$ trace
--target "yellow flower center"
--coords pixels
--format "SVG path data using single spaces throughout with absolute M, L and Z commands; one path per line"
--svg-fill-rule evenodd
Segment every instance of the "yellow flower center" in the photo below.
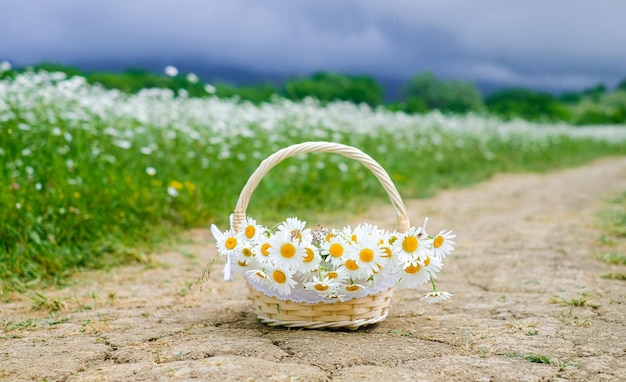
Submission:
M 304 262 L 307 263 L 313 261 L 315 255 L 312 249 L 307 247 L 305 250 L 306 254 L 305 259 L 304 257 Z
M 279 270 L 274 270 L 272 274 L 272 277 L 276 282 L 281 284 L 286 282 L 287 278 L 284 272 L 283 272 Z
M 409 236 L 404 239 L 402 243 L 402 247 L 404 251 L 409 253 L 414 252 L 418 247 L 418 243 L 419 245 L 417 238 L 413 236 Z
M 397 236 L 392 236 L 389 238 L 389 242 L 392 246 L 393 244 L 398 238 Z
M 250 239 L 252 239 L 254 236 L 256 232 L 256 228 L 254 226 L 250 225 L 245 228 L 245 236 Z
M 319 291 L 324 291 L 328 289 L 329 287 L 328 285 L 320 284 L 315 284 L 314 289 L 318 290 Z
M 260 278 L 264 279 L 266 278 L 265 274 L 264 274 L 261 272 L 258 271 L 254 274 Z
M 297 239 L 300 243 L 302 240 L 302 235 L 300 231 L 298 230 L 294 230 L 290 232 L 290 234 L 292 239 Z
M 245 257 L 249 257 L 253 254 L 252 253 L 251 249 L 246 247 L 247 248 L 243 248 L 242 253 Z
M 338 273 L 333 271 L 329 272 L 327 272 L 326 276 L 330 279 L 336 279 L 338 277 Z
M 270 244 L 268 243 L 264 243 L 261 247 L 261 251 L 262 255 L 267 256 L 269 256 L 269 252 Z
M 366 248 L 360 251 L 359 256 L 360 260 L 366 263 L 368 263 L 372 261 L 374 257 L 374 254 L 372 250 L 368 248 Z
M 392 253 L 390 248 L 388 247 L 383 247 L 382 249 L 384 253 L 385 254 L 381 256 L 384 258 L 386 258 L 388 259 L 392 257 Z
M 291 258 L 295 255 L 296 251 L 296 249 L 294 245 L 290 243 L 286 243 L 281 246 L 280 251 L 281 255 L 285 258 Z
M 236 247 L 237 243 L 237 239 L 233 237 L 229 237 L 225 242 L 225 245 L 228 250 L 231 250 Z
M 249 264 L 247 262 L 243 260 L 240 260 L 237 262 L 240 267 L 245 267 Z
M 346 269 L 347 267 L 349 270 L 356 271 L 359 267 L 355 260 L 350 259 L 345 262 Z
M 357 243 L 357 235 L 355 234 L 354 233 L 351 237 L 351 240 L 356 243 Z
M 438 248 L 442 246 L 444 242 L 444 237 L 440 235 L 434 239 L 434 243 L 433 244 L 435 248 Z
M 325 239 L 328 243 L 335 235 L 332 233 L 328 233 L 327 235 L 326 233 Z
M 427 268 L 429 266 L 430 262 L 430 257 L 426 257 L 426 259 L 424 260 L 424 264 Z
M 352 292 L 356 291 L 360 289 L 359 285 L 352 284 L 354 285 L 350 285 L 345 288 L 348 291 Z
M 342 245 L 337 243 L 335 243 L 331 245 L 329 249 L 329 252 L 331 256 L 337 258 L 337 257 L 341 257 L 344 251 L 344 249 Z
M 421 268 L 419 264 L 415 264 L 417 265 L 410 265 L 404 269 L 405 272 L 410 274 L 414 274 L 420 271 Z

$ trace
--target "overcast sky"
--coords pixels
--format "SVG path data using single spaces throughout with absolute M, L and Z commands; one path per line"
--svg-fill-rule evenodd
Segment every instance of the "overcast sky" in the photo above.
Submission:
M 577 89 L 602 82 L 611 87 L 626 78 L 626 1 L 620 0 L 310 0 L 101 0 L 0 0 L 0 61 L 7 60 L 17 66 L 47 61 L 62 63 L 120 61 L 132 66 L 135 62 L 153 59 L 176 62 L 192 59 L 211 64 L 232 65 L 283 75 L 307 74 L 321 69 L 402 79 L 429 69 L 440 77 L 542 88 Z

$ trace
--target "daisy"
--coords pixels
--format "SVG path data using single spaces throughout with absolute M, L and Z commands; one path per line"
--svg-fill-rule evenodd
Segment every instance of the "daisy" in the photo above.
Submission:
M 351 244 L 356 243 L 357 239 L 357 235 L 356 234 L 351 228 L 352 227 L 348 225 L 341 230 L 341 235 Z
M 243 226 L 242 230 L 245 238 L 252 242 L 256 242 L 258 240 L 259 236 L 263 236 L 266 229 L 258 224 L 255 220 L 249 217 L 245 217 L 243 222 Z
M 409 264 L 415 264 L 416 260 L 432 245 L 432 239 L 429 239 L 422 234 L 422 227 L 412 227 L 409 231 L 403 234 L 398 234 L 398 239 L 393 242 L 392 250 L 397 253 L 398 259 L 406 265 Z
M 305 229 L 306 222 L 300 220 L 296 217 L 291 217 L 293 218 L 288 218 L 282 223 L 277 228 L 279 232 L 285 232 L 289 234 L 296 241 L 303 244 L 307 244 L 312 243 L 313 237 L 312 233 L 310 229 Z
M 246 241 L 241 244 L 240 250 L 236 251 L 233 256 L 235 270 L 236 269 L 243 272 L 251 268 L 251 266 L 254 262 L 254 254 L 252 244 Z
M 292 237 L 290 233 L 285 231 L 278 231 L 268 240 L 269 247 L 268 251 L 270 260 L 273 265 L 281 269 L 285 269 L 295 271 L 299 269 L 302 265 L 306 256 L 305 247 Z
M 366 223 L 364 223 L 359 225 L 355 228 L 354 232 L 357 237 L 368 236 L 372 236 L 379 237 L 381 234 L 381 230 L 379 230 L 376 226 Z
M 333 270 L 328 270 L 322 271 L 322 275 L 324 275 L 324 277 L 328 277 L 330 279 L 335 281 L 340 284 L 344 284 L 345 282 L 349 280 L 350 276 L 345 268 L 341 267 Z
M 291 293 L 291 289 L 294 288 L 297 283 L 293 278 L 291 273 L 285 269 L 275 268 L 271 268 L 266 271 L 267 279 L 267 286 L 272 289 L 277 291 L 281 295 L 287 295 Z
M 349 283 L 351 284 L 345 286 L 342 290 L 348 294 L 360 292 L 365 288 L 363 285 L 353 283 Z
M 372 235 L 366 234 L 360 236 L 358 242 L 351 248 L 356 255 L 355 259 L 360 267 L 369 277 L 375 273 L 380 271 L 381 267 L 387 260 L 383 257 L 383 250 L 378 245 L 379 240 L 378 235 Z
M 427 271 L 433 275 L 441 271 L 441 269 L 443 265 L 442 260 L 437 257 L 433 255 L 430 254 L 432 253 L 427 253 L 420 259 L 423 266 L 426 267 Z
M 320 294 L 324 296 L 332 295 L 337 294 L 338 289 L 340 285 L 336 279 L 332 279 L 327 276 L 322 279 L 321 280 L 318 276 L 314 276 L 312 281 L 305 283 L 304 286 L 307 289 L 314 290 Z
M 421 285 L 427 282 L 431 279 L 431 275 L 428 271 L 427 267 L 423 265 L 421 261 L 416 261 L 418 262 L 408 264 L 404 267 L 400 273 L 400 277 L 398 281 L 398 286 L 401 288 L 409 288 Z
M 422 301 L 426 301 L 428 303 L 434 303 L 447 300 L 453 296 L 453 294 L 446 292 L 435 290 L 434 290 L 423 295 L 420 300 Z
M 377 265 L 380 267 L 378 271 L 374 271 L 373 274 L 368 277 L 368 285 L 372 287 L 376 287 L 382 281 L 391 278 L 398 279 L 398 272 L 402 270 L 402 265 L 395 261 L 391 261 L 387 260 L 382 263 Z
M 268 265 L 271 263 L 269 257 L 270 253 L 269 251 L 271 247 L 269 240 L 264 234 L 263 236 L 264 240 L 258 240 L 254 247 L 254 253 L 256 261 L 260 264 L 264 265 Z
M 253 268 L 254 268 L 254 263 L 252 259 L 246 260 L 241 259 L 235 261 L 234 266 L 235 270 L 237 270 L 243 273 L 244 273 Z
M 323 231 L 325 235 L 324 234 L 324 239 L 320 245 L 323 245 L 328 242 L 333 238 L 341 234 L 335 229 L 330 230 L 332 231 L 325 230 Z
M 340 235 L 333 236 L 327 241 L 322 244 L 322 255 L 326 255 L 326 260 L 336 267 L 343 263 L 348 253 L 348 249 L 349 245 L 347 241 Z
M 218 253 L 225 256 L 230 256 L 241 249 L 241 239 L 240 235 L 237 235 L 232 228 L 224 232 L 220 232 L 218 228 L 213 224 L 211 227 L 211 231 L 213 235 L 216 240 L 217 244 Z
M 350 280 L 365 278 L 368 276 L 366 268 L 361 267 L 357 258 L 359 254 L 353 251 L 350 252 L 346 258 L 343 264 L 342 264 L 337 268 L 348 273 Z
M 456 237 L 452 230 L 446 232 L 446 230 L 441 230 L 438 235 L 434 237 L 432 248 L 433 254 L 440 259 L 444 258 L 451 253 L 454 249 L 453 245 L 456 243 L 452 240 Z
M 322 259 L 318 249 L 311 245 L 309 245 L 304 247 L 305 254 L 302 265 L 298 268 L 298 273 L 305 275 L 317 269 L 319 266 Z
M 254 283 L 265 286 L 268 282 L 268 277 L 267 273 L 262 270 L 254 269 L 246 271 L 246 275 L 247 275 L 249 280 Z

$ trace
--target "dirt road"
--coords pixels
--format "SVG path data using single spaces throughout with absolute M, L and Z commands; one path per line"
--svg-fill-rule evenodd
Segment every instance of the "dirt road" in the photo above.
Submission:
M 546 174 L 504 175 L 467 189 L 442 192 L 430 200 L 407 201 L 407 209 L 417 226 L 427 214 L 431 229 L 452 228 L 457 232 L 457 250 L 447 260 L 438 282 L 440 289 L 454 292 L 454 298 L 443 304 L 427 305 L 418 301 L 423 290 L 395 291 L 390 314 L 385 322 L 353 332 L 275 329 L 260 325 L 250 309 L 245 282 L 240 276 L 230 283 L 221 281 L 221 264 L 217 264 L 201 291 L 196 282 L 215 251 L 208 231 L 190 231 L 189 241 L 170 253 L 155 254 L 151 265 L 140 265 L 78 275 L 74 286 L 61 290 L 42 291 L 42 297 L 16 296 L 11 303 L 0 305 L 0 380 L 93 381 L 213 380 L 220 381 L 416 381 L 611 381 L 626 380 L 626 282 L 601 278 L 606 272 L 625 272 L 624 267 L 608 265 L 594 257 L 600 233 L 594 224 L 598 210 L 606 207 L 605 201 L 626 189 L 626 158 L 610 158 L 576 169 Z M 383 206 L 349 218 L 341 225 L 367 222 L 393 229 L 394 214 L 391 208 Z

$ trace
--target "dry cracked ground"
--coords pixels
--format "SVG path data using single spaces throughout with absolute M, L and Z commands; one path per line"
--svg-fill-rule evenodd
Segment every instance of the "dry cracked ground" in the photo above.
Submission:
M 172 380 L 261 381 L 615 381 L 626 380 L 626 281 L 602 278 L 609 272 L 626 273 L 623 265 L 611 265 L 597 259 L 599 231 L 596 214 L 608 205 L 607 200 L 626 190 L 626 157 L 602 160 L 580 168 L 544 174 L 502 175 L 467 189 L 445 191 L 430 199 L 406 201 L 410 216 L 419 226 L 424 215 L 430 216 L 430 229 L 453 228 L 457 233 L 457 251 L 447 258 L 438 286 L 454 293 L 454 298 L 442 304 L 427 305 L 418 301 L 423 290 L 395 291 L 389 317 L 385 322 L 353 332 L 270 328 L 258 323 L 251 309 L 244 280 L 239 278 L 230 283 L 222 282 L 219 262 L 202 288 L 196 283 L 215 251 L 209 233 L 201 230 L 188 233 L 188 240 L 170 252 L 154 254 L 150 263 L 78 275 L 72 287 L 14 296 L 0 306 L 0 379 L 15 381 L 168 381 Z M 341 225 L 367 222 L 393 229 L 393 208 L 380 205 L 361 216 L 346 217 Z

